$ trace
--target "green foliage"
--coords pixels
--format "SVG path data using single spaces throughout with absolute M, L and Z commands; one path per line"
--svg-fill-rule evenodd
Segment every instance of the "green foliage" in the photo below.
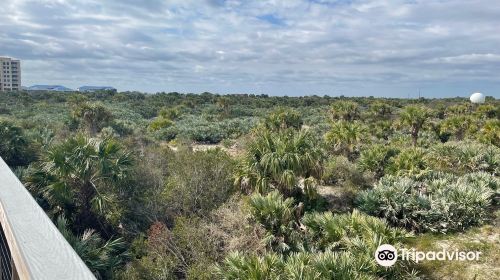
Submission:
M 91 136 L 95 136 L 99 132 L 105 127 L 109 125 L 113 119 L 113 116 L 109 109 L 102 105 L 98 103 L 84 103 L 77 106 L 73 111 L 73 117 L 78 120 L 84 125 L 88 132 Z
M 215 144 L 221 142 L 223 139 L 236 138 L 249 131 L 256 125 L 257 121 L 253 118 L 245 118 L 227 119 L 217 122 L 204 120 L 197 117 L 189 117 L 176 121 L 175 126 L 166 127 L 154 132 L 155 138 L 162 140 L 171 140 L 175 138 L 184 138 L 201 143 Z
M 126 245 L 122 238 L 118 238 L 113 240 L 104 241 L 101 236 L 92 229 L 86 229 L 82 235 L 76 235 L 69 229 L 67 220 L 62 215 L 57 218 L 56 225 L 58 229 L 82 260 L 98 279 L 111 279 L 112 274 L 116 268 L 123 264 L 128 256 L 124 251 Z
M 161 129 L 171 127 L 173 124 L 173 122 L 169 119 L 162 117 L 160 117 L 155 119 L 150 123 L 149 128 L 150 131 L 157 131 Z
M 500 175 L 500 148 L 494 146 L 472 142 L 449 142 L 433 146 L 430 150 L 425 159 L 431 167 L 433 169 L 460 175 L 471 172 L 484 171 L 497 176 Z
M 141 279 L 166 280 L 164 279 L 171 280 L 176 279 L 175 273 L 177 267 L 179 267 L 182 260 L 181 255 L 176 251 L 177 247 L 174 242 L 171 233 L 163 223 L 159 222 L 154 222 L 148 230 L 148 238 L 144 245 L 145 249 L 146 255 L 140 256 L 128 265 L 126 269 L 118 274 L 116 278 L 119 279 L 132 279 L 137 280 Z
M 28 165 L 35 157 L 35 152 L 30 141 L 21 128 L 8 121 L 0 119 L 0 155 L 5 162 L 11 167 L 24 166 Z
M 500 148 L 500 119 L 496 119 L 498 120 L 487 120 L 478 132 L 477 135 L 479 141 L 483 143 L 495 145 Z
M 445 115 L 448 117 L 453 116 L 460 116 L 467 115 L 471 112 L 472 108 L 471 104 L 469 103 L 464 103 L 462 104 L 458 104 L 447 107 L 445 111 Z
M 36 194 L 49 204 L 53 212 L 62 212 L 73 221 L 75 226 L 81 230 L 88 228 L 102 229 L 102 224 L 99 220 L 103 218 L 111 222 L 116 222 L 120 215 L 118 199 L 121 183 L 126 181 L 132 162 L 132 157 L 113 139 L 103 139 L 87 138 L 80 135 L 69 139 L 60 144 L 56 144 L 43 154 L 41 160 L 32 167 L 27 177 L 27 186 Z
M 297 245 L 296 243 L 298 239 L 297 224 L 296 222 L 300 217 L 297 212 L 297 208 L 295 207 L 293 198 L 284 199 L 282 195 L 277 191 L 273 191 L 264 196 L 258 193 L 251 196 L 249 201 L 250 209 L 253 218 L 264 227 L 267 232 L 266 236 L 264 239 L 267 245 L 275 251 L 285 253 L 294 249 Z
M 431 114 L 427 108 L 420 106 L 410 105 L 402 109 L 400 116 L 400 121 L 402 125 L 408 127 L 413 140 L 413 145 L 416 146 L 417 144 L 418 136 L 420 131 Z
M 498 184 L 492 176 L 484 179 L 485 174 L 458 178 L 444 174 L 430 174 L 434 176 L 423 176 L 417 181 L 411 178 L 399 177 L 383 177 L 373 189 L 362 192 L 358 198 L 358 208 L 369 214 L 387 219 L 392 224 L 420 232 L 426 231 L 437 232 L 459 231 L 482 223 L 486 220 L 493 193 L 489 186 Z
M 322 177 L 324 183 L 333 185 L 337 184 L 341 184 L 343 185 L 347 184 L 353 186 L 358 187 L 366 185 L 366 179 L 362 173 L 357 167 L 356 165 L 350 162 L 348 158 L 341 156 L 332 157 L 327 160 L 325 164 L 324 171 Z
M 371 103 L 368 109 L 369 114 L 370 114 L 373 119 L 385 119 L 391 116 L 393 111 L 393 110 L 392 106 L 384 102 L 378 101 Z
M 340 120 L 351 121 L 355 119 L 359 118 L 360 113 L 359 112 L 359 106 L 356 102 L 345 100 L 347 101 L 338 101 L 332 104 L 331 107 L 330 112 L 333 120 Z
M 280 108 L 270 114 L 263 122 L 265 127 L 270 130 L 274 131 L 285 130 L 291 128 L 298 130 L 302 127 L 303 123 L 302 117 L 301 117 L 300 113 L 294 110 L 290 109 Z
M 448 133 L 453 135 L 456 140 L 463 140 L 466 135 L 466 133 L 474 131 L 475 127 L 474 122 L 476 121 L 472 117 L 465 115 L 458 116 L 452 116 L 444 120 L 441 124 L 440 128 L 442 133 Z
M 320 251 L 302 251 L 285 256 L 273 253 L 268 253 L 262 256 L 246 255 L 236 252 L 229 255 L 218 269 L 220 276 L 224 279 L 336 279 L 358 279 L 403 278 L 407 279 L 416 278 L 415 273 L 410 270 L 408 263 L 400 261 L 395 266 L 388 270 L 377 265 L 374 260 L 373 253 L 378 246 L 385 242 L 398 246 L 409 235 L 402 230 L 390 228 L 384 221 L 355 211 L 351 214 L 338 215 L 334 216 L 330 213 L 317 213 L 304 216 L 303 221 L 310 239 Z
M 212 150 L 193 152 L 186 150 L 179 151 L 170 156 L 168 166 L 169 177 L 164 192 L 164 202 L 172 214 L 197 215 L 205 215 L 211 210 L 217 207 L 226 201 L 235 190 L 232 181 L 234 162 L 225 152 L 219 149 Z
M 333 123 L 331 128 L 325 135 L 325 140 L 327 144 L 332 147 L 335 152 L 342 153 L 348 157 L 352 157 L 354 152 L 358 152 L 361 141 L 367 142 L 369 139 L 367 136 L 367 130 L 366 126 L 358 122 L 342 121 L 338 121 Z
M 394 129 L 392 121 L 386 120 L 373 120 L 375 121 L 371 121 L 368 125 L 370 133 L 379 139 L 382 139 L 387 140 L 394 133 Z
M 174 120 L 178 119 L 181 115 L 181 109 L 178 107 L 171 108 L 163 107 L 159 112 L 158 116 L 164 119 L 173 120 Z
M 285 275 L 282 275 L 284 265 L 281 257 L 275 254 L 267 254 L 263 257 L 247 257 L 236 252 L 228 256 L 225 260 L 223 265 L 219 270 L 222 279 L 229 280 L 237 280 L 241 279 L 256 280 L 275 280 L 280 279 Z
M 395 156 L 399 152 L 398 150 L 388 146 L 379 144 L 377 144 L 368 147 L 362 151 L 358 159 L 357 163 L 361 170 L 373 172 L 376 176 L 378 178 L 382 177 L 385 173 L 385 170 L 389 163 L 391 158 Z
M 389 163 L 386 169 L 387 174 L 402 176 L 407 175 L 416 175 L 422 172 L 427 169 L 427 162 L 425 157 L 426 153 L 424 149 L 416 147 L 417 148 L 409 148 L 401 150 L 397 155 L 389 159 Z
M 318 249 L 323 250 L 344 250 L 349 251 L 350 249 L 358 246 L 360 241 L 356 238 L 361 238 L 363 242 L 368 242 L 364 245 L 371 247 L 373 253 L 378 245 L 377 243 L 373 244 L 375 240 L 381 244 L 398 244 L 404 241 L 409 235 L 403 230 L 391 227 L 385 222 L 379 219 L 354 210 L 351 214 L 333 215 L 331 212 L 306 214 L 301 222 L 307 227 L 307 234 L 311 237 Z
M 212 236 L 208 228 L 204 225 L 200 219 L 180 217 L 176 219 L 174 228 L 170 229 L 164 224 L 160 222 L 153 223 L 149 229 L 147 239 L 145 245 L 145 255 L 141 256 L 132 263 L 120 278 L 129 279 L 176 279 L 179 277 L 183 279 L 212 279 L 213 272 L 212 267 L 219 254 L 217 250 L 218 242 Z
M 110 93 L 84 93 L 32 92 L 2 93 L 0 113 L 7 121 L 0 121 L 1 126 L 9 128 L 1 132 L 0 156 L 7 152 L 18 161 L 15 172 L 26 184 L 42 207 L 53 217 L 67 216 L 71 243 L 82 257 L 102 278 L 133 279 L 402 279 L 415 278 L 408 263 L 398 261 L 397 265 L 387 269 L 374 264 L 373 252 L 380 242 L 402 242 L 401 230 L 390 227 L 382 220 L 353 211 L 352 197 L 381 178 L 378 186 L 359 195 L 366 198 L 360 207 L 373 215 L 387 218 L 389 224 L 403 226 L 415 231 L 448 232 L 461 230 L 488 220 L 499 199 L 499 101 L 490 97 L 483 105 L 472 105 L 464 98 L 410 100 L 406 99 L 353 98 L 324 96 L 284 97 L 244 94 L 233 95 L 164 93 L 144 94 L 136 92 Z M 197 143 L 214 144 L 221 142 L 230 155 L 220 151 L 192 152 L 185 148 L 202 149 Z M 100 139 L 74 140 L 79 128 Z M 255 191 L 262 194 L 249 197 L 236 193 L 233 178 L 246 194 Z M 129 241 L 115 250 L 108 247 L 116 237 Z M 98 141 L 116 144 L 96 149 Z M 127 259 L 122 247 L 127 247 L 133 256 Z M 321 209 L 343 214 L 317 213 Z M 27 163 L 40 157 L 39 161 L 26 168 Z M 134 151 L 134 165 L 127 151 Z M 89 228 L 96 229 L 94 233 L 84 233 Z M 163 141 L 176 140 L 167 146 Z
M 475 112 L 474 110 L 474 115 L 482 119 L 489 118 L 493 119 L 496 118 L 500 118 L 500 108 L 499 106 L 495 106 L 491 104 L 484 104 L 477 106 Z
M 236 174 L 236 185 L 246 188 L 251 188 L 260 193 L 268 192 L 269 190 L 276 189 L 288 196 L 299 188 L 299 179 L 308 177 L 319 178 L 321 173 L 322 152 L 309 132 L 305 131 L 296 132 L 291 130 L 283 132 L 275 133 L 265 130 L 263 131 L 258 131 L 253 140 L 248 147 L 244 158 L 240 164 Z

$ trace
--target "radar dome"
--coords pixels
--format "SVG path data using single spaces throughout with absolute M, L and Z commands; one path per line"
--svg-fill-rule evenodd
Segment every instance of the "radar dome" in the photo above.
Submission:
M 473 93 L 470 97 L 471 102 L 474 103 L 484 103 L 485 101 L 485 95 L 481 93 L 477 92 L 475 93 Z

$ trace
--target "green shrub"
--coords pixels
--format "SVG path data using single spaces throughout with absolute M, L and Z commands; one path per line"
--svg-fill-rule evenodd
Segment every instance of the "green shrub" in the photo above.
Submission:
M 32 148 L 31 143 L 21 128 L 8 121 L 0 120 L 0 155 L 3 159 L 8 165 L 13 167 L 20 166 L 25 166 L 35 159 L 35 152 Z
M 357 242 L 360 242 L 356 239 L 360 237 L 367 247 L 374 252 L 378 245 L 386 243 L 396 245 L 403 241 L 409 236 L 404 230 L 390 227 L 386 222 L 377 218 L 369 216 L 354 209 L 353 213 L 334 215 L 330 212 L 320 213 L 308 213 L 304 215 L 302 222 L 307 229 L 307 233 L 317 250 L 349 250 L 349 248 L 358 246 Z M 377 242 L 373 243 L 375 239 Z
M 287 256 L 281 255 L 271 252 L 262 256 L 250 255 L 245 255 L 237 252 L 230 254 L 218 268 L 219 276 L 224 279 L 312 279 L 380 279 L 384 278 L 393 279 L 415 279 L 416 275 L 409 267 L 409 262 L 398 261 L 396 265 L 387 269 L 376 264 L 373 253 L 380 244 L 389 243 L 398 246 L 409 236 L 404 230 L 390 228 L 383 220 L 355 211 L 350 214 L 334 215 L 327 213 L 306 214 L 302 221 L 306 229 L 307 240 L 313 243 L 303 246 L 301 251 L 292 253 Z
M 367 184 L 367 179 L 362 172 L 358 169 L 356 165 L 349 161 L 346 157 L 342 156 L 330 157 L 326 162 L 322 176 L 324 183 L 333 185 L 338 184 L 349 184 L 358 187 L 363 186 Z
M 74 108 L 72 114 L 73 118 L 75 118 L 84 126 L 91 136 L 95 136 L 99 132 L 105 127 L 109 125 L 112 121 L 114 117 L 110 110 L 105 106 L 99 103 L 84 103 Z
M 395 156 L 390 158 L 389 163 L 385 171 L 388 174 L 401 176 L 402 175 L 416 175 L 422 172 L 427 169 L 427 163 L 425 159 L 425 150 L 420 148 L 408 148 L 403 150 Z
M 426 155 L 425 160 L 432 169 L 455 174 L 460 175 L 468 173 L 482 171 L 499 176 L 500 174 L 500 148 L 490 145 L 473 142 L 463 142 L 449 142 L 442 144 L 436 145 L 430 149 L 430 153 Z
M 330 113 L 333 120 L 340 120 L 351 121 L 355 119 L 359 118 L 360 113 L 359 108 L 359 104 L 355 102 L 347 100 L 341 100 L 336 102 L 331 105 Z
M 111 126 L 116 133 L 121 137 L 122 137 L 134 134 L 134 129 L 135 125 L 133 122 L 129 121 L 119 120 L 115 120 L 111 125 Z
M 480 224 L 486 220 L 493 195 L 492 187 L 498 186 L 498 180 L 492 176 L 483 173 L 459 177 L 435 173 L 428 176 L 422 176 L 417 180 L 405 177 L 383 177 L 373 189 L 360 193 L 357 199 L 358 208 L 369 214 L 387 219 L 392 224 L 420 232 L 430 231 L 435 232 L 443 232 L 463 230 L 471 226 Z
M 291 128 L 298 130 L 302 127 L 303 121 L 300 113 L 292 109 L 280 108 L 270 114 L 263 122 L 264 126 L 268 129 L 275 131 Z
M 369 147 L 363 150 L 360 155 L 358 159 L 357 163 L 361 170 L 373 172 L 376 176 L 378 178 L 382 177 L 385 173 L 385 170 L 389 162 L 389 160 L 399 152 L 398 150 L 385 145 L 378 144 Z
M 198 215 L 203 216 L 223 203 L 228 199 L 235 189 L 232 180 L 234 164 L 233 160 L 223 151 L 219 149 L 193 152 L 186 150 L 178 151 L 169 158 L 169 163 L 167 166 L 169 174 L 164 194 L 165 198 L 164 202 L 174 216 L 179 214 L 190 215 Z
M 257 121 L 255 118 L 248 118 L 226 119 L 219 121 L 208 121 L 198 117 L 189 116 L 187 117 L 176 121 L 175 126 L 164 127 L 152 133 L 156 138 L 162 140 L 171 140 L 177 137 L 185 138 L 196 142 L 214 144 L 221 142 L 223 139 L 236 138 L 250 131 L 250 129 L 256 125 Z
M 500 148 L 500 119 L 495 119 L 497 120 L 487 120 L 479 131 L 477 135 L 478 136 L 478 140 L 483 143 L 495 145 Z
M 157 131 L 163 128 L 167 128 L 173 125 L 173 122 L 169 119 L 163 117 L 159 117 L 155 119 L 150 123 L 149 128 L 150 131 Z
M 263 226 L 267 233 L 265 240 L 266 244 L 275 251 L 282 252 L 287 252 L 294 249 L 296 246 L 298 229 L 296 221 L 300 218 L 295 216 L 296 207 L 294 205 L 294 199 L 290 198 L 284 199 L 282 195 L 277 191 L 273 191 L 264 196 L 257 193 L 250 197 L 249 205 L 252 216 L 255 220 Z

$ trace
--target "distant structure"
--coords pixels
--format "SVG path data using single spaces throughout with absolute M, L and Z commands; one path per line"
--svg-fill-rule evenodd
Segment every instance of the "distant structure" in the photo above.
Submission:
M 477 92 L 475 93 L 474 93 L 470 96 L 470 100 L 472 103 L 476 103 L 480 104 L 485 102 L 485 95 L 481 93 Z
M 32 86 L 27 88 L 27 90 L 32 91 L 53 91 L 66 92 L 75 91 L 72 89 L 68 88 L 64 86 L 58 85 L 34 85 Z
M 0 57 L 0 70 L 1 68 L 0 77 L 0 91 L 19 91 L 21 88 L 21 65 L 20 60 L 13 59 L 8 57 Z
M 105 91 L 117 91 L 116 88 L 108 86 L 82 86 L 78 88 L 78 91 L 83 92 L 88 92 Z

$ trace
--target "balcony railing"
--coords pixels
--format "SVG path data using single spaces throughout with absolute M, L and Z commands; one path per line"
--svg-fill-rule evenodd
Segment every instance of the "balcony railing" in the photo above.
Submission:
M 90 271 L 55 226 L 49 218 L 1 158 L 0 160 L 0 280 L 29 279 L 96 279 Z

